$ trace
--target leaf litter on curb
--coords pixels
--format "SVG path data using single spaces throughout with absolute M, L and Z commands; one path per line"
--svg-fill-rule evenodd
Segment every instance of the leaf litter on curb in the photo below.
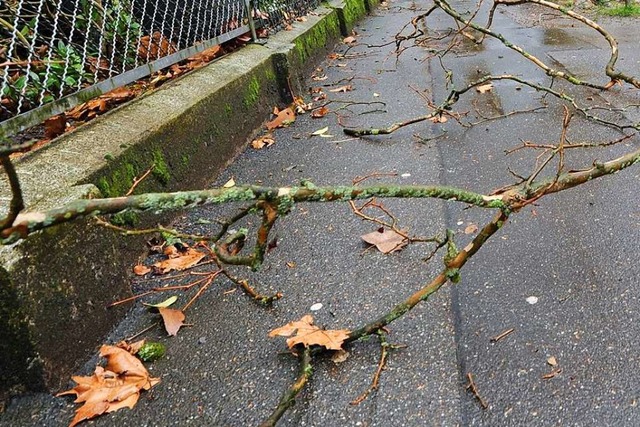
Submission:
M 69 427 L 73 427 L 82 421 L 90 419 L 106 413 L 113 412 L 126 407 L 132 409 L 136 404 L 139 398 L 141 390 L 149 390 L 160 382 L 160 378 L 152 378 L 140 360 L 124 349 L 116 346 L 103 345 L 100 350 L 100 356 L 106 358 L 107 362 L 105 367 L 97 366 L 92 376 L 72 376 L 73 381 L 77 384 L 74 388 L 57 394 L 56 396 L 61 396 L 75 394 L 76 398 L 75 403 L 85 403 L 77 411 Z
M 299 320 L 291 322 L 286 325 L 275 329 L 269 332 L 269 337 L 281 336 L 284 337 L 290 337 L 285 341 L 290 349 L 298 344 L 302 344 L 306 347 L 314 345 L 322 346 L 330 350 L 341 350 L 344 342 L 349 336 L 350 330 L 325 330 L 314 324 L 312 315 L 305 315 Z
M 362 240 L 376 247 L 381 253 L 388 254 L 397 251 L 401 249 L 408 244 L 408 240 L 403 236 L 395 231 L 386 229 L 381 226 L 378 230 L 361 236 Z

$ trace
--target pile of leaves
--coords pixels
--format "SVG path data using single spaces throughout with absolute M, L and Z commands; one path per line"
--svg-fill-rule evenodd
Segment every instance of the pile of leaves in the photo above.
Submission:
M 97 366 L 92 376 L 73 376 L 72 378 L 77 384 L 74 388 L 60 393 L 56 396 L 70 395 L 75 394 L 76 398 L 75 403 L 84 403 L 81 407 L 76 410 L 76 414 L 69 427 L 72 427 L 85 420 L 93 418 L 105 413 L 113 412 L 126 407 L 131 409 L 136 405 L 142 390 L 148 390 L 159 383 L 161 379 L 151 377 L 149 373 L 140 360 L 134 356 L 144 345 L 144 340 L 134 344 L 129 345 L 125 343 L 118 346 L 103 345 L 100 350 L 100 356 L 106 358 L 106 366 Z

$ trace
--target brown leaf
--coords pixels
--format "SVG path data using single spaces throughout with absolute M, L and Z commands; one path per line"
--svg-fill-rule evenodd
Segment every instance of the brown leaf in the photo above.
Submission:
M 352 85 L 345 85 L 343 86 L 329 90 L 329 92 L 337 93 L 340 92 L 345 92 L 352 91 L 353 89 Z
M 173 258 L 157 262 L 153 266 L 157 268 L 161 274 L 164 274 L 174 270 L 180 271 L 194 266 L 207 255 L 192 248 L 189 248 L 185 253 Z
M 209 48 L 193 56 L 188 59 L 189 63 L 189 67 L 192 69 L 202 64 L 207 63 L 211 61 L 222 54 L 221 48 L 218 44 L 214 46 Z
M 478 226 L 474 224 L 470 224 L 465 228 L 464 233 L 468 235 L 468 234 L 472 234 L 478 231 Z
M 266 126 L 268 130 L 272 130 L 276 128 L 282 127 L 291 123 L 295 120 L 295 114 L 291 108 L 287 108 L 283 110 L 278 112 L 276 117 L 273 121 L 268 122 Z
M 151 36 L 147 35 L 140 38 L 138 45 L 139 46 L 137 54 L 139 59 L 144 60 L 153 60 L 173 53 L 177 51 L 175 44 L 169 42 L 167 38 L 159 31 L 155 31 Z
M 185 314 L 180 310 L 173 309 L 167 308 L 159 308 L 158 310 L 163 319 L 165 328 L 169 336 L 175 336 L 179 330 L 184 324 Z
M 345 362 L 348 358 L 350 354 L 348 351 L 344 350 L 340 350 L 336 352 L 331 356 L 331 360 L 336 364 L 337 364 Z
M 291 322 L 284 326 L 273 330 L 269 334 L 270 337 L 280 336 L 289 337 L 286 342 L 289 348 L 291 348 L 298 344 L 302 344 L 306 347 L 313 345 L 319 345 L 331 350 L 341 350 L 342 345 L 349 336 L 350 330 L 324 330 L 313 324 L 313 317 L 310 315 L 305 315 L 300 320 Z
M 59 396 L 76 394 L 76 403 L 85 403 L 76 412 L 75 416 L 71 422 L 70 427 L 74 426 L 84 420 L 90 419 L 107 412 L 112 412 L 125 407 L 133 408 L 138 400 L 141 389 L 147 390 L 159 383 L 160 379 L 150 377 L 148 372 L 142 363 L 125 349 L 119 347 L 103 345 L 99 354 L 107 359 L 107 367 L 97 366 L 93 375 L 88 377 L 76 376 L 71 377 L 77 384 L 74 388 L 57 394 Z
M 375 245 L 380 252 L 387 254 L 394 252 L 403 248 L 408 242 L 404 237 L 393 230 L 389 230 L 381 228 L 382 231 L 376 231 L 360 236 L 364 241 L 372 245 Z
M 140 360 L 125 350 L 115 346 L 103 345 L 100 350 L 100 356 L 105 357 L 107 360 L 106 370 L 109 370 L 118 374 L 124 374 L 130 382 L 140 379 L 147 381 L 149 377 L 149 375 L 146 369 Z
M 493 84 L 491 83 L 486 83 L 488 84 L 481 85 L 476 87 L 476 91 L 482 94 L 489 92 L 493 89 Z
M 99 97 L 106 100 L 114 104 L 117 104 L 125 102 L 134 98 L 136 95 L 133 91 L 126 87 L 122 87 L 115 89 L 104 94 Z
M 350 44 L 355 42 L 356 40 L 356 38 L 352 36 L 349 36 L 345 38 L 344 37 L 343 42 L 346 44 Z
M 273 137 L 270 133 L 253 140 L 251 143 L 252 148 L 257 149 L 261 149 L 265 147 L 269 147 L 275 143 L 275 139 Z
M 311 115 L 312 118 L 321 118 L 323 117 L 330 112 L 328 108 L 325 106 L 323 106 L 313 111 Z
M 296 96 L 294 99 L 293 104 L 296 108 L 296 112 L 302 114 L 307 111 L 309 111 L 314 108 L 313 107 L 311 103 L 305 103 L 304 99 Z
M 179 256 L 179 252 L 177 248 L 173 245 L 169 245 L 163 249 L 162 253 L 170 258 L 174 258 L 178 256 Z
M 135 266 L 134 266 L 133 270 L 134 274 L 139 275 L 137 276 L 142 276 L 150 272 L 151 270 L 151 268 L 147 266 L 139 264 Z
M 52 139 L 64 133 L 66 128 L 66 119 L 65 114 L 60 114 L 47 119 L 44 123 L 44 133 L 46 138 Z
M 133 343 L 128 343 L 124 340 L 117 343 L 116 346 L 125 350 L 131 354 L 134 355 L 140 350 L 145 343 L 147 341 L 143 339 L 144 340 L 140 340 Z

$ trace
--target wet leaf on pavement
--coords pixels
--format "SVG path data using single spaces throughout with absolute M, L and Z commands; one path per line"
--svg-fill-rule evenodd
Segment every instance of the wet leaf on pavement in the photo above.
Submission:
M 75 403 L 85 403 L 82 407 L 78 408 L 74 417 L 69 427 L 73 427 L 82 421 L 96 417 L 104 413 L 112 412 L 127 407 L 131 409 L 135 406 L 139 398 L 141 390 L 148 390 L 160 382 L 160 378 L 152 378 L 140 360 L 131 354 L 125 349 L 114 346 L 103 345 L 100 351 L 100 355 L 108 360 L 105 367 L 97 366 L 92 376 L 73 376 L 72 378 L 77 384 L 74 388 L 57 394 L 56 396 L 75 394 L 76 398 Z
M 310 315 L 305 315 L 299 320 L 291 322 L 284 326 L 272 330 L 269 334 L 270 337 L 280 336 L 289 337 L 286 342 L 289 348 L 291 348 L 298 344 L 302 344 L 306 347 L 314 345 L 319 345 L 331 350 L 341 350 L 342 344 L 348 338 L 350 330 L 324 330 L 313 324 L 313 317 Z
M 403 236 L 392 230 L 388 230 L 384 228 L 377 229 L 379 230 L 360 236 L 364 241 L 372 245 L 375 245 L 380 252 L 387 254 L 397 251 L 404 247 L 408 242 Z
M 180 310 L 173 309 L 161 307 L 159 309 L 159 313 L 162 317 L 164 324 L 166 330 L 169 336 L 175 336 L 179 330 L 184 324 L 185 314 Z

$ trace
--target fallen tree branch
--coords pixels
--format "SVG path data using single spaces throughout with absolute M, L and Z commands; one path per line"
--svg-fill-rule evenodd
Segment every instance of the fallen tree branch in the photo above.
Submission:
M 623 72 L 614 70 L 617 62 L 619 50 L 617 41 L 613 36 L 602 27 L 595 22 L 567 8 L 555 3 L 544 0 L 495 0 L 495 5 L 501 4 L 507 6 L 518 5 L 528 3 L 534 3 L 555 10 L 580 22 L 592 28 L 602 35 L 609 44 L 611 52 L 610 58 L 605 67 L 605 72 L 614 84 L 617 81 L 624 81 L 632 85 L 637 88 L 640 88 L 640 80 Z M 602 88 L 607 89 L 612 85 L 611 84 Z
M 466 190 L 444 186 L 407 186 L 385 185 L 363 187 L 351 186 L 319 187 L 307 183 L 300 187 L 275 187 L 243 186 L 171 193 L 151 193 L 124 197 L 84 200 L 77 200 L 62 207 L 42 212 L 35 212 L 19 215 L 12 226 L 0 232 L 0 244 L 9 244 L 24 238 L 33 232 L 89 215 L 102 214 L 115 214 L 128 210 L 160 212 L 181 209 L 188 209 L 205 205 L 220 204 L 237 201 L 263 200 L 275 204 L 278 214 L 284 214 L 297 202 L 329 202 L 365 199 L 372 197 L 389 198 L 437 198 L 447 200 L 453 200 L 485 208 L 507 208 L 503 202 L 494 198 Z
M 439 290 L 450 278 L 459 273 L 459 269 L 463 267 L 466 263 L 482 246 L 486 241 L 502 227 L 509 216 L 508 212 L 503 211 L 499 211 L 490 222 L 486 224 L 473 240 L 450 261 L 447 264 L 445 268 L 438 276 L 425 286 L 416 292 L 404 301 L 398 304 L 387 313 L 376 319 L 351 332 L 346 342 L 353 342 L 363 337 L 374 333 L 396 320 L 411 310 L 417 305 Z

